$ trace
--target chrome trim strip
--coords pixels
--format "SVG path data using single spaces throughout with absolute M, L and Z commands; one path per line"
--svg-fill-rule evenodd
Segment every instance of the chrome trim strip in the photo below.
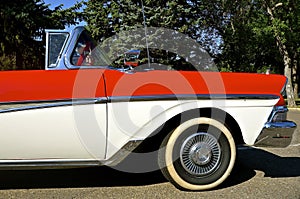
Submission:
M 63 159 L 65 160 L 8 160 L 5 162 L 1 161 L 0 164 L 0 170 L 24 170 L 28 169 L 32 170 L 33 169 L 49 169 L 70 168 L 91 167 L 101 166 L 100 162 L 96 160 L 67 160 Z
M 107 98 L 105 97 L 100 97 L 102 98 L 82 99 L 63 100 L 43 101 L 32 101 L 14 102 L 10 102 L 0 103 L 0 113 L 5 113 L 12 112 L 29 110 L 36 109 L 49 108 L 65 106 L 83 105 L 94 104 L 107 103 Z
M 238 100 L 242 99 L 246 100 L 261 99 L 279 99 L 279 96 L 275 95 L 259 94 L 211 94 L 181 94 L 175 95 L 177 94 L 165 95 L 145 96 L 113 96 L 108 98 L 108 102 L 116 102 L 147 101 L 153 101 L 184 100 L 201 100 L 222 99 L 227 99 Z
M 72 160 L 60 159 L 62 160 L 57 159 L 31 160 L 0 160 L 0 170 L 16 170 L 37 169 L 47 169 L 68 168 L 91 167 L 107 165 L 105 166 L 114 166 L 116 165 L 126 158 L 137 146 L 142 143 L 142 140 L 133 140 L 131 141 L 130 141 L 126 144 L 115 154 L 109 159 L 107 160 Z
M 141 144 L 143 140 L 134 140 L 130 141 L 126 144 L 115 154 L 109 159 L 101 162 L 102 165 L 109 166 L 115 166 L 121 162 L 123 160 L 135 149 Z
M 86 99 L 70 99 L 43 101 L 44 100 L 36 101 L 22 101 L 0 102 L 0 113 L 4 113 L 11 112 L 28 110 L 46 108 L 65 106 L 82 105 L 104 103 L 128 102 L 143 101 L 162 101 L 185 100 L 203 100 L 222 99 L 226 100 L 227 99 L 236 100 L 245 99 L 243 100 L 262 99 L 277 99 L 280 97 L 276 95 L 269 95 L 261 94 L 263 95 L 255 94 L 231 94 L 227 95 L 221 94 L 181 94 L 177 95 L 159 95 L 149 96 L 151 95 L 145 96 L 119 96 L 105 97 Z

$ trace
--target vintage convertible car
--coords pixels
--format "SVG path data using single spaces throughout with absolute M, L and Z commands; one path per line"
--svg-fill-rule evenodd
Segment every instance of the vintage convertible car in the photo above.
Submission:
M 290 143 L 296 124 L 286 120 L 287 109 L 281 94 L 284 90 L 286 78 L 280 75 L 179 71 L 162 71 L 126 72 L 108 67 L 81 67 L 77 65 L 80 55 L 73 57 L 76 44 L 84 32 L 83 28 L 77 28 L 71 32 L 47 30 L 47 49 L 46 70 L 34 71 L 0 71 L 0 168 L 5 169 L 80 167 L 85 166 L 116 165 L 129 154 L 135 153 L 148 158 L 149 153 L 157 155 L 159 167 L 167 179 L 171 181 L 176 187 L 189 190 L 205 190 L 218 186 L 229 176 L 235 162 L 237 145 L 243 144 L 251 145 L 287 147 Z M 55 37 L 64 38 L 60 45 L 55 45 L 56 51 L 51 47 L 52 43 L 59 41 Z M 132 163 L 141 167 L 147 166 L 144 161 Z

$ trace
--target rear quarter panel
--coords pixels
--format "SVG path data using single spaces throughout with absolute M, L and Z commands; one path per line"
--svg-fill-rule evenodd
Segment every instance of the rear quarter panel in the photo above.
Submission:
M 117 151 L 130 140 L 142 140 L 147 137 L 157 128 L 173 117 L 189 110 L 205 108 L 216 108 L 224 111 L 232 116 L 237 122 L 241 130 L 243 138 L 246 144 L 252 145 L 261 131 L 271 112 L 274 105 L 280 100 L 280 92 L 286 81 L 285 77 L 278 75 L 246 74 L 240 73 L 189 72 L 175 71 L 153 71 L 129 74 L 109 70 L 105 71 L 107 95 L 110 100 L 108 107 L 108 139 L 107 158 L 111 157 Z

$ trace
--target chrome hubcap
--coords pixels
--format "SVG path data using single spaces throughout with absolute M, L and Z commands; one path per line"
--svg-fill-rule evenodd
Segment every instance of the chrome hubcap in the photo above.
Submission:
M 221 149 L 217 139 L 211 135 L 206 133 L 200 132 L 201 133 L 196 133 L 188 137 L 184 142 L 181 147 L 180 154 L 180 159 L 184 169 L 189 173 L 193 175 L 197 175 L 199 176 L 208 174 L 214 170 L 218 165 L 220 160 L 221 154 Z
M 191 159 L 193 162 L 199 165 L 203 165 L 207 164 L 210 160 L 212 156 L 211 150 L 210 150 L 209 146 L 205 143 L 197 143 L 190 149 Z

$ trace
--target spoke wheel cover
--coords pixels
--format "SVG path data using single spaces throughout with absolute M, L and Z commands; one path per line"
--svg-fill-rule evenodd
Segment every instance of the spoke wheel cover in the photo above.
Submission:
M 200 132 L 202 133 L 196 133 L 190 136 L 186 139 L 182 145 L 180 152 L 180 160 L 184 169 L 189 173 L 193 175 L 199 176 L 206 175 L 212 172 L 216 169 L 219 164 L 221 155 L 221 149 L 219 144 L 216 138 L 209 134 Z

